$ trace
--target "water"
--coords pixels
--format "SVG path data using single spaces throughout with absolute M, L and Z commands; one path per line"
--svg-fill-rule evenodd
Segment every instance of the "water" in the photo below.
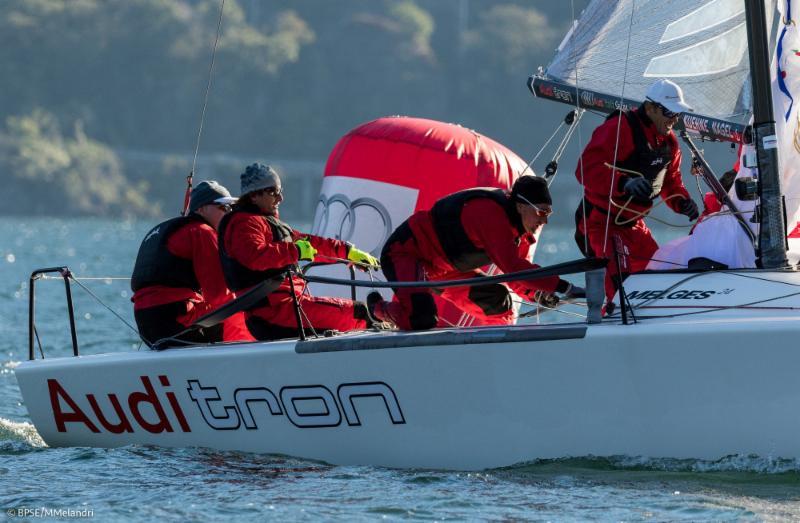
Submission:
M 195 449 L 168 449 L 134 446 L 116 449 L 46 448 L 30 422 L 14 376 L 14 367 L 27 358 L 27 278 L 32 269 L 68 264 L 78 276 L 128 277 L 138 244 L 150 223 L 103 221 L 5 218 L 0 225 L 0 508 L 4 510 L 71 509 L 106 521 L 125 520 L 315 520 L 404 520 L 677 521 L 779 521 L 800 519 L 800 462 L 734 455 L 715 462 L 647 459 L 634 457 L 580 458 L 538 462 L 502 469 L 472 473 L 333 466 L 286 457 Z M 137 348 L 137 337 L 119 320 L 79 288 L 74 289 L 79 337 L 82 353 L 107 351 L 111 339 L 115 348 Z M 37 283 L 37 322 L 47 356 L 70 355 L 71 347 L 61 281 L 48 280 Z M 83 284 L 130 322 L 132 318 L 127 280 L 85 280 Z M 545 232 L 537 258 L 542 264 L 576 257 L 570 231 L 554 229 Z

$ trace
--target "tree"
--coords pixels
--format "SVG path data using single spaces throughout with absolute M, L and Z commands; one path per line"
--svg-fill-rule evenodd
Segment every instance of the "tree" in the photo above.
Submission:
M 124 215 L 158 215 L 161 209 L 147 200 L 147 184 L 130 185 L 123 174 L 120 161 L 110 148 L 86 136 L 79 121 L 75 123 L 72 136 L 65 137 L 60 130 L 57 119 L 50 113 L 38 108 L 28 115 L 9 117 L 1 140 L 2 160 L 0 168 L 7 176 L 9 199 L 6 203 L 6 210 L 15 213 L 51 213 L 56 209 L 60 214 L 85 215 L 111 214 Z

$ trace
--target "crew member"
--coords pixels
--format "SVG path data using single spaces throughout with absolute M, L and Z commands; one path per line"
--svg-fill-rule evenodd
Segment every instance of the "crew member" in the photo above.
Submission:
M 214 181 L 203 181 L 195 186 L 191 192 L 188 216 L 171 219 L 156 226 L 147 233 L 139 249 L 131 281 L 133 291 L 134 315 L 141 336 L 150 347 L 156 341 L 172 337 L 183 331 L 201 317 L 234 297 L 225 284 L 219 259 L 216 229 L 222 218 L 236 200 L 226 188 Z M 165 342 L 163 346 L 253 339 L 245 327 L 243 314 L 236 314 L 215 327 L 195 331 Z
M 438 281 L 470 278 L 483 275 L 479 268 L 493 263 L 505 274 L 539 267 L 528 260 L 530 248 L 536 240 L 534 236 L 547 221 L 552 211 L 552 200 L 545 180 L 535 176 L 522 176 L 515 182 L 510 193 L 501 189 L 477 188 L 461 191 L 440 199 L 430 210 L 418 211 L 396 229 L 386 242 L 381 254 L 381 264 L 387 280 L 399 282 Z M 438 315 L 431 288 L 394 288 L 397 301 L 384 302 L 378 293 L 371 293 L 368 300 L 371 312 L 378 319 L 395 323 L 402 330 L 421 330 L 433 328 L 438 323 Z M 451 287 L 443 289 L 441 296 L 469 314 L 483 319 L 489 324 L 510 324 L 515 320 L 510 290 L 503 284 L 485 284 L 471 287 Z M 553 306 L 558 302 L 555 291 L 571 298 L 585 296 L 583 289 L 555 276 L 540 279 L 509 282 L 508 286 L 521 296 Z
M 681 88 L 670 80 L 662 79 L 649 86 L 644 103 L 635 110 L 613 113 L 594 132 L 581 157 L 576 170 L 576 177 L 584 187 L 584 198 L 576 213 L 576 242 L 585 256 L 599 256 L 610 260 L 607 269 L 606 292 L 609 299 L 613 296 L 620 281 L 630 273 L 644 270 L 658 246 L 643 218 L 653 206 L 653 200 L 659 196 L 674 212 L 688 216 L 690 221 L 698 218 L 698 207 L 690 197 L 682 181 L 680 172 L 681 152 L 673 128 L 681 113 L 693 110 L 685 103 Z
M 241 175 L 241 196 L 233 211 L 222 220 L 219 231 L 220 255 L 226 280 L 230 288 L 236 292 L 249 288 L 265 279 L 282 273 L 302 260 L 311 261 L 318 257 L 320 261 L 348 260 L 369 268 L 379 268 L 376 258 L 346 242 L 314 236 L 296 231 L 279 219 L 279 206 L 284 199 L 279 175 L 270 167 L 256 163 L 247 167 Z M 305 283 L 300 277 L 285 278 L 279 288 L 266 297 L 265 302 L 246 312 L 246 324 L 256 338 L 264 340 L 296 337 L 299 333 L 292 291 L 299 301 L 301 317 L 306 328 L 310 327 L 319 332 L 327 330 L 347 331 L 367 328 L 368 313 L 363 302 L 331 297 L 311 297 L 305 290 Z

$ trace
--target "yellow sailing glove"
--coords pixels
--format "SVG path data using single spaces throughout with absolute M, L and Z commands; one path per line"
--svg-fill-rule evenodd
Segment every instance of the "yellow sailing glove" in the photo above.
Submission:
M 380 264 L 379 260 L 370 254 L 355 247 L 350 244 L 347 255 L 347 259 L 354 262 L 373 269 L 380 269 Z
M 318 252 L 312 245 L 308 239 L 301 239 L 294 242 L 298 250 L 299 260 L 308 261 L 313 261 L 315 256 Z

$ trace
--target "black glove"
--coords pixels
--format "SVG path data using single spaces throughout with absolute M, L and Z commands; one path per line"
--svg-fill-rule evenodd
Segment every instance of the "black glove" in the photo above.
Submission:
M 685 198 L 680 204 L 679 213 L 687 216 L 691 222 L 697 219 L 699 215 L 698 207 L 696 203 L 690 198 Z
M 651 183 L 646 179 L 642 177 L 633 177 L 626 181 L 623 187 L 624 192 L 638 199 L 645 200 L 649 199 L 653 189 Z
M 584 288 L 578 286 L 573 284 L 569 284 L 567 288 L 562 294 L 565 299 L 571 299 L 586 298 L 586 292 Z
M 559 302 L 559 298 L 556 294 L 543 291 L 539 290 L 534 293 L 534 301 L 540 305 L 546 308 L 552 309 L 556 307 Z

